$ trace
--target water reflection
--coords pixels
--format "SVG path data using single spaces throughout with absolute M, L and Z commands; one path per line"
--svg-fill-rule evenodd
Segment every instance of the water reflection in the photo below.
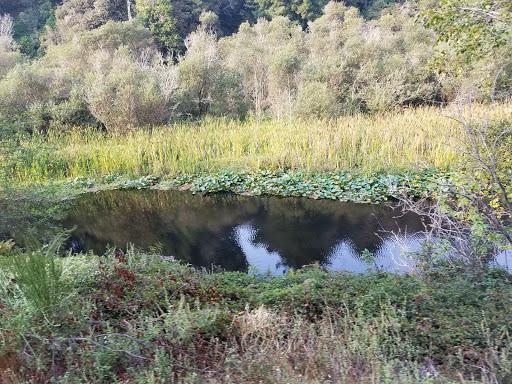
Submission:
M 188 192 L 172 191 L 109 191 L 83 196 L 76 200 L 64 224 L 68 227 L 76 226 L 72 239 L 75 249 L 85 251 L 91 250 L 101 254 L 107 245 L 115 245 L 122 248 L 128 243 L 134 243 L 137 247 L 146 249 L 159 243 L 163 254 L 172 255 L 193 265 L 207 267 L 218 265 L 228 270 L 246 271 L 250 265 L 279 274 L 291 269 L 316 262 L 326 267 L 357 272 L 366 270 L 367 266 L 359 257 L 362 251 L 374 253 L 378 267 L 390 268 L 396 265 L 393 259 L 399 257 L 401 249 L 390 234 L 407 231 L 409 237 L 403 243 L 412 248 L 419 247 L 419 240 L 412 235 L 424 228 L 420 218 L 410 213 L 403 215 L 384 205 L 371 205 L 293 198 L 267 197 L 263 198 L 229 195 L 194 196 Z

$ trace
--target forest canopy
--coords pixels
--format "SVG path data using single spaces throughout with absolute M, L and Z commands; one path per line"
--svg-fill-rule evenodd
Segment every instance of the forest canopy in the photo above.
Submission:
M 358 112 L 375 113 L 411 106 L 452 101 L 461 85 L 488 87 L 501 65 L 511 60 L 510 37 L 509 2 L 491 7 L 442 1 L 437 5 L 428 0 L 402 3 L 368 2 L 249 0 L 245 1 L 225 0 L 67 0 L 63 1 L 0 2 L 0 113 L 7 119 L 23 114 L 28 115 L 35 126 L 43 130 L 68 126 L 94 126 L 117 132 L 127 132 L 141 126 L 164 124 L 181 119 L 213 115 L 240 118 L 251 116 L 257 119 L 294 117 L 311 118 L 334 117 Z M 453 22 L 460 7 L 465 13 L 466 30 Z M 474 60 L 466 60 L 469 53 Z

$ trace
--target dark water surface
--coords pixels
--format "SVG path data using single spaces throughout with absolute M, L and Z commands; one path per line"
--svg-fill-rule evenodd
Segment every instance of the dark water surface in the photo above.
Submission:
M 372 205 L 300 198 L 253 197 L 234 195 L 218 195 L 198 196 L 185 191 L 109 191 L 84 195 L 75 200 L 63 224 L 69 228 L 76 226 L 71 241 L 75 250 L 86 251 L 92 250 L 101 255 L 108 245 L 124 248 L 131 242 L 138 248 L 147 249 L 156 245 L 160 252 L 197 266 L 209 268 L 214 265 L 230 270 L 247 271 L 250 266 L 277 274 L 316 262 L 328 268 L 358 272 L 365 271 L 369 266 L 359 258 L 361 254 L 372 253 L 377 267 L 387 269 L 408 269 L 402 265 L 402 245 L 414 250 L 419 248 L 421 237 L 416 233 L 424 228 L 420 217 L 410 213 L 404 215 L 386 205 Z

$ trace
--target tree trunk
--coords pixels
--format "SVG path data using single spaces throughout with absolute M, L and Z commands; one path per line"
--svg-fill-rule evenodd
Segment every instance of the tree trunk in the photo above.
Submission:
M 127 10 L 128 20 L 131 20 L 132 19 L 131 8 L 131 0 L 126 0 L 127 6 Z

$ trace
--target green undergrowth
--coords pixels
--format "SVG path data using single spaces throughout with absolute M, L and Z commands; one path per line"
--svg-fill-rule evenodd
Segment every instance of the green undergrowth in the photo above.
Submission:
M 126 179 L 112 174 L 94 178 L 78 177 L 68 182 L 66 186 L 85 191 L 104 189 L 141 189 L 150 188 L 169 189 L 173 188 L 182 189 L 188 189 L 192 192 L 202 194 L 225 192 L 257 196 L 262 195 L 270 195 L 288 197 L 306 197 L 316 199 L 330 199 L 348 201 L 381 202 L 400 195 L 406 195 L 413 197 L 430 195 L 439 190 L 439 186 L 451 177 L 447 171 L 429 169 L 415 172 L 380 173 L 366 174 L 344 171 L 321 173 L 314 173 L 283 171 L 264 171 L 242 172 L 229 171 L 184 175 L 171 178 L 162 179 L 156 176 L 146 176 L 133 180 Z
M 102 256 L 82 255 L 63 257 L 53 243 L 47 247 L 22 250 L 10 247 L 0 259 L 0 376 L 8 382 L 181 383 L 439 383 L 503 383 L 512 380 L 512 308 L 512 277 L 501 270 L 484 268 L 475 270 L 459 265 L 440 265 L 430 262 L 428 268 L 409 274 L 398 274 L 376 271 L 358 275 L 324 270 L 312 265 L 279 277 L 257 271 L 212 273 L 191 268 L 168 257 L 129 249 L 126 254 L 114 249 Z M 31 272 L 38 277 L 30 280 Z

